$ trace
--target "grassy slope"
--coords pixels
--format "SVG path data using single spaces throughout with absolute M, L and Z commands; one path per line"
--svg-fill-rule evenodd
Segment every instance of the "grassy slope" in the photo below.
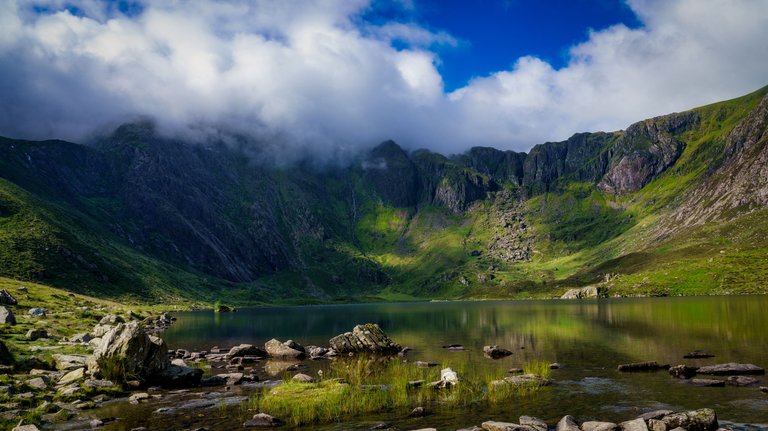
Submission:
M 549 297 L 558 295 L 568 288 L 604 282 L 617 295 L 662 295 L 765 292 L 768 281 L 768 210 L 680 232 L 661 243 L 651 242 L 654 224 L 679 203 L 686 192 L 696 186 L 706 172 L 719 164 L 726 136 L 759 102 L 768 91 L 767 87 L 750 95 L 696 109 L 702 119 L 699 126 L 676 137 L 686 143 L 686 148 L 677 163 L 638 192 L 623 196 L 611 196 L 598 191 L 592 183 L 568 182 L 561 184 L 558 192 L 539 195 L 527 201 L 526 217 L 536 238 L 534 257 L 529 262 L 508 264 L 482 256 L 472 258 L 470 251 L 480 249 L 496 231 L 490 220 L 494 214 L 490 204 L 477 205 L 460 220 L 434 208 L 424 208 L 412 217 L 403 211 L 376 204 L 358 224 L 358 230 L 375 233 L 375 238 L 365 248 L 393 273 L 395 284 L 390 291 L 409 293 L 424 297 L 451 298 Z M 493 278 L 489 279 L 489 267 L 493 267 Z

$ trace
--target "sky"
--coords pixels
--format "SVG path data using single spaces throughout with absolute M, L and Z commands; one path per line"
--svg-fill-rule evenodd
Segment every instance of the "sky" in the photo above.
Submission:
M 161 133 L 195 142 L 244 136 L 279 147 L 286 153 L 332 158 L 392 139 L 409 149 L 426 148 L 446 154 L 462 152 L 475 145 L 526 152 L 540 142 L 564 140 L 576 132 L 621 130 L 636 121 L 743 95 L 768 84 L 768 0 L 232 0 L 103 1 L 99 0 L 0 0 L 0 135 L 28 139 L 59 138 L 84 143 L 126 121 L 151 117 Z

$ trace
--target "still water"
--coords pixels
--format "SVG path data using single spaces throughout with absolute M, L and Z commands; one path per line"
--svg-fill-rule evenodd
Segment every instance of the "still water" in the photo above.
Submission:
M 652 298 L 567 301 L 509 301 L 422 303 L 387 303 L 244 309 L 232 314 L 215 314 L 209 311 L 178 313 L 178 322 L 162 335 L 170 347 L 192 350 L 209 350 L 213 345 L 227 348 L 240 343 L 262 344 L 271 338 L 292 339 L 304 345 L 327 345 L 330 337 L 349 330 L 357 323 L 376 322 L 396 343 L 413 348 L 407 355 L 409 361 L 432 361 L 469 372 L 520 367 L 527 361 L 536 360 L 562 364 L 562 368 L 551 372 L 554 385 L 508 404 L 446 411 L 421 419 L 404 419 L 402 413 L 364 419 L 370 421 L 388 421 L 404 429 L 435 427 L 442 430 L 478 425 L 485 420 L 516 421 L 521 414 L 537 416 L 554 425 L 566 413 L 580 420 L 596 419 L 622 422 L 649 410 L 714 408 L 720 420 L 764 426 L 768 423 L 768 394 L 761 393 L 757 387 L 695 387 L 684 381 L 671 378 L 665 371 L 646 373 L 618 373 L 617 364 L 644 361 L 698 366 L 729 362 L 751 363 L 768 368 L 768 296 L 729 296 L 723 297 Z M 499 345 L 515 353 L 498 361 L 483 357 L 483 345 Z M 368 428 L 371 422 L 357 424 L 360 418 L 350 422 L 317 427 L 321 429 Z M 205 422 L 210 429 L 238 426 L 242 421 L 231 418 Z M 684 354 L 697 349 L 704 350 L 717 357 L 697 360 L 682 359 Z M 305 361 L 304 372 L 311 373 L 326 366 L 327 361 Z M 447 344 L 463 344 L 467 350 L 455 352 L 442 349 Z

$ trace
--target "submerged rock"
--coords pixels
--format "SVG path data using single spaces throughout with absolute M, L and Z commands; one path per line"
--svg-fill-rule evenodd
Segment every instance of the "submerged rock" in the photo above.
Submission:
M 506 349 L 494 345 L 492 346 L 484 346 L 483 350 L 485 355 L 490 358 L 497 359 L 511 355 L 512 355 L 512 352 Z
M 683 358 L 688 359 L 698 359 L 711 358 L 715 356 L 716 355 L 709 354 L 704 351 L 700 350 L 695 350 L 691 352 L 684 355 Z
M 698 368 L 698 373 L 702 374 L 721 375 L 758 375 L 765 374 L 765 370 L 762 368 L 752 364 L 741 364 L 731 362 L 733 363 L 719 364 Z
M 655 371 L 661 369 L 665 369 L 669 368 L 669 365 L 661 365 L 654 361 L 649 361 L 647 362 L 640 362 L 636 363 L 622 364 L 617 367 L 618 371 L 625 372 L 648 371 Z
M 369 323 L 355 326 L 352 331 L 335 336 L 329 340 L 330 346 L 338 353 L 370 353 L 395 354 L 401 350 L 401 346 L 393 342 L 381 329 L 377 324 Z
M 682 364 L 669 368 L 669 372 L 671 376 L 682 379 L 688 379 L 696 375 L 698 367 L 692 367 Z
M 745 376 L 729 376 L 725 381 L 727 385 L 732 386 L 740 386 L 738 387 L 746 386 L 750 386 L 757 385 L 761 380 L 751 377 Z
M 724 387 L 726 382 L 722 380 L 708 379 L 703 379 L 695 378 L 691 380 L 691 384 L 696 386 L 711 387 Z

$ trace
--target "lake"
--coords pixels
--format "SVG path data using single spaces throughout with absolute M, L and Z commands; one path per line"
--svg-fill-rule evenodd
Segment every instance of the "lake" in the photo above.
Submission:
M 536 415 L 552 425 L 568 413 L 580 420 L 597 419 L 622 422 L 649 410 L 714 408 L 720 420 L 765 427 L 768 422 L 768 396 L 755 387 L 695 387 L 685 381 L 672 378 L 666 371 L 638 373 L 618 373 L 617 364 L 646 361 L 673 364 L 704 365 L 729 362 L 752 363 L 765 368 L 768 364 L 768 296 L 726 296 L 554 301 L 509 301 L 358 304 L 243 309 L 235 313 L 221 314 L 205 311 L 177 313 L 178 321 L 162 335 L 171 349 L 208 350 L 215 345 L 227 348 L 240 343 L 262 344 L 269 339 L 294 340 L 304 345 L 328 345 L 328 339 L 361 323 L 377 323 L 394 341 L 414 349 L 407 354 L 408 361 L 432 361 L 470 373 L 519 367 L 531 360 L 562 363 L 562 368 L 551 371 L 553 385 L 504 405 L 480 406 L 464 409 L 436 410 L 436 414 L 420 419 L 404 419 L 402 413 L 355 419 L 343 423 L 318 426 L 314 429 L 366 429 L 377 421 L 388 421 L 405 430 L 433 426 L 439 429 L 453 429 L 475 425 L 487 420 L 516 421 L 520 415 Z M 112 407 L 113 415 L 129 419 L 113 429 L 126 429 L 146 423 L 148 413 L 140 407 Z M 513 351 L 513 355 L 496 361 L 482 356 L 483 345 L 498 345 Z M 243 421 L 225 413 L 221 418 L 203 421 L 211 430 L 239 425 Z M 311 374 L 328 366 L 328 361 L 304 361 L 304 372 Z M 683 355 L 698 348 L 717 356 L 709 359 L 683 359 Z M 448 351 L 441 346 L 461 343 L 465 351 Z

